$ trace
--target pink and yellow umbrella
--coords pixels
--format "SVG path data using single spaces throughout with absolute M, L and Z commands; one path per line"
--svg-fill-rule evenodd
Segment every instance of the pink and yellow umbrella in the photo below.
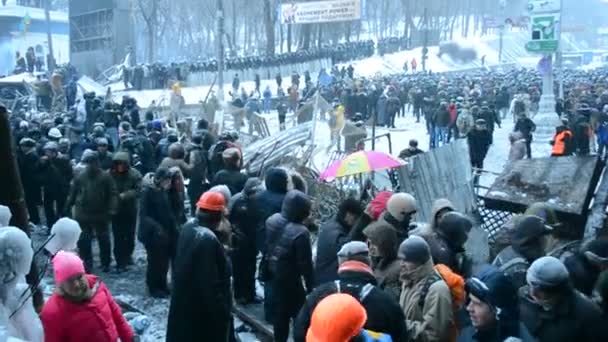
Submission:
M 359 151 L 349 155 L 342 160 L 336 161 L 320 174 L 320 180 L 330 180 L 337 178 L 364 173 L 398 167 L 404 165 L 405 162 L 397 158 L 385 153 L 373 151 Z

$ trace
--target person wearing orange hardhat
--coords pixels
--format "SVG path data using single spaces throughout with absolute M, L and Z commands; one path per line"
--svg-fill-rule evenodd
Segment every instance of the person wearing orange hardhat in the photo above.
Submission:
M 348 294 L 338 293 L 329 296 L 322 300 L 316 307 L 312 314 L 311 323 L 306 336 L 306 342 L 348 342 L 355 337 L 359 335 L 367 319 L 367 314 L 365 309 L 355 298 Z
M 168 319 L 167 342 L 186 341 L 227 341 L 232 328 L 232 299 L 230 279 L 231 275 L 227 254 L 217 235 L 226 205 L 226 201 L 221 193 L 208 191 L 201 196 L 196 205 L 197 209 L 195 218 L 189 221 L 182 229 L 178 240 L 176 257 L 173 265 L 172 282 L 173 286 Z

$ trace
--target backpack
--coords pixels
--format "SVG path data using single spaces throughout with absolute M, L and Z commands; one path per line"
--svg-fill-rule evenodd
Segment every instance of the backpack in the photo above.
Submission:
M 447 266 L 442 264 L 435 265 L 435 272 L 427 278 L 422 288 L 418 303 L 421 310 L 422 310 L 431 285 L 440 280 L 443 280 L 447 285 L 449 287 L 452 300 L 452 305 L 454 320 L 449 342 L 455 341 L 458 335 L 459 329 L 456 323 L 456 318 L 459 314 L 458 312 L 464 303 L 465 299 L 465 282 L 463 278 L 454 272 Z

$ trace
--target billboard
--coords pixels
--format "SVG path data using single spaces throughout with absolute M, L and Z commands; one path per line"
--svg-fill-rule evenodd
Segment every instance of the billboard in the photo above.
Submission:
M 361 20 L 362 0 L 328 0 L 326 1 L 320 1 L 300 3 L 288 3 L 280 5 L 280 22 L 283 24 L 301 24 L 344 21 Z

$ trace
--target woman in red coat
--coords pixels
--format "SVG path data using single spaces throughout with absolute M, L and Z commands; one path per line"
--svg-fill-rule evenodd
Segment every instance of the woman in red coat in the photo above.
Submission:
M 55 274 L 56 290 L 44 307 L 41 314 L 41 318 L 44 328 L 45 342 L 68 342 L 72 341 L 105 342 L 132 342 L 134 338 L 133 331 L 122 315 L 121 310 L 106 287 L 96 276 L 85 274 L 83 262 L 76 254 L 61 251 L 53 258 L 53 266 Z

